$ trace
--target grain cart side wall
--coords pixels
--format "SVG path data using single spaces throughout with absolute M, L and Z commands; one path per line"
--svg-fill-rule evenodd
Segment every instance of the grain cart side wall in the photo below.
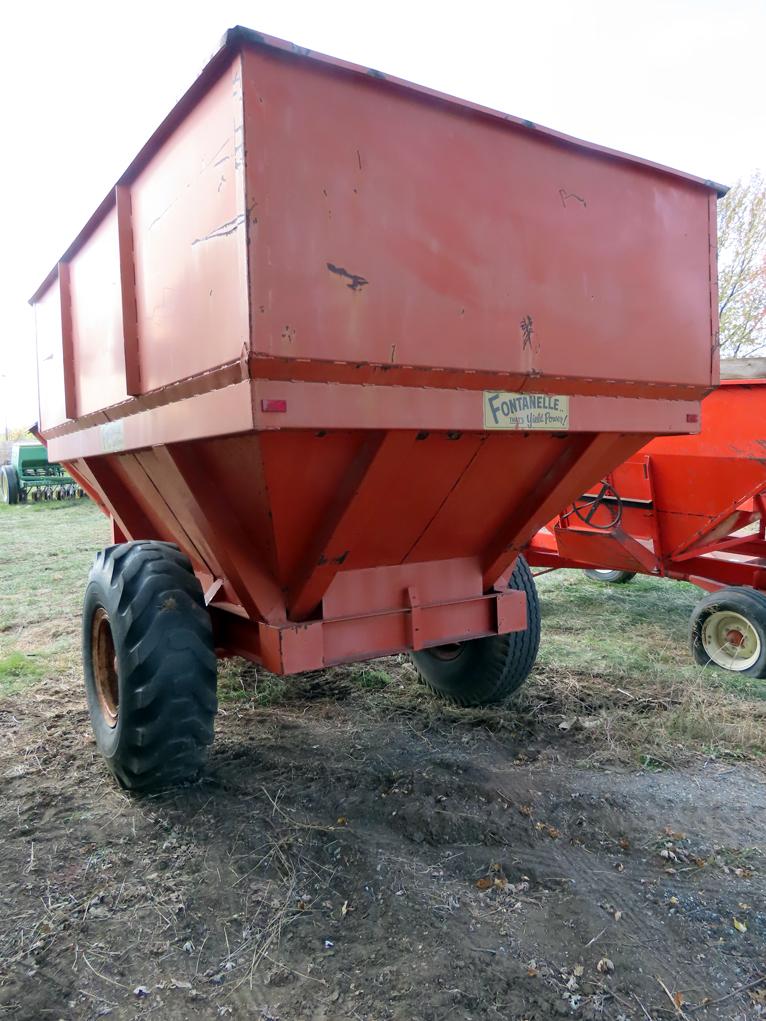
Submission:
M 653 435 L 697 431 L 700 398 L 716 380 L 715 186 L 243 30 L 236 30 L 137 157 L 33 298 L 37 317 L 41 428 L 53 457 L 65 461 L 109 512 L 122 536 L 175 541 L 189 556 L 214 614 L 220 650 L 244 652 L 285 673 L 406 648 L 422 648 L 525 628 L 525 599 L 505 586 L 520 549 L 544 522 Z
M 236 59 L 202 91 L 197 87 L 186 101 L 195 114 L 169 123 L 147 144 L 140 159 L 108 196 L 35 299 L 40 405 L 40 430 L 46 435 L 66 421 L 103 421 L 102 409 L 118 406 L 122 415 L 133 410 L 131 398 L 157 392 L 155 402 L 168 403 L 177 396 L 162 389 L 186 379 L 196 379 L 220 365 L 236 362 L 248 343 L 248 312 L 245 273 L 245 236 L 231 224 L 241 226 L 242 190 L 241 156 L 235 155 L 241 139 L 241 105 L 232 94 L 232 81 L 239 73 Z M 215 245 L 203 244 L 208 235 L 215 235 Z
M 596 154 L 593 150 L 368 76 L 295 59 L 278 50 L 258 48 L 244 54 L 247 225 L 250 238 L 251 350 L 256 375 L 447 386 L 521 388 L 533 377 L 535 390 L 570 390 L 561 379 L 576 380 L 576 392 L 669 396 L 697 395 L 710 384 L 713 360 L 710 281 L 716 197 L 710 189 L 684 178 L 661 176 L 643 164 Z

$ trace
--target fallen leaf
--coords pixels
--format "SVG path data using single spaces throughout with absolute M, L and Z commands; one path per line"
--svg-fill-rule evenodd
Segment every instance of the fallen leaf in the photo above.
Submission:
M 570 730 L 576 721 L 576 718 L 569 720 L 562 720 L 558 727 L 559 731 L 565 732 Z
M 518 810 L 520 814 L 527 817 L 531 817 L 533 809 L 530 804 L 520 805 Z
M 677 992 L 673 994 L 672 999 L 674 1004 L 679 1011 L 682 1008 L 685 1001 L 683 996 L 681 992 Z
M 491 888 L 494 884 L 494 880 L 490 877 L 483 877 L 476 881 L 476 886 L 480 891 L 485 891 Z
M 584 964 L 579 963 L 574 966 L 573 970 L 573 974 L 578 978 L 583 976 L 584 972 Z
M 538 975 L 538 971 L 536 963 L 537 961 L 533 960 L 529 962 L 527 969 L 527 973 L 529 977 L 535 977 Z
M 619 846 L 624 850 L 628 850 L 630 846 L 630 842 L 625 836 L 621 836 L 618 841 Z
M 610 973 L 614 971 L 614 965 L 611 959 L 605 958 L 601 958 L 597 964 L 597 971 L 602 974 Z
M 348 825 L 348 821 L 347 817 L 343 816 L 339 816 L 337 820 L 337 825 L 342 826 L 346 826 Z
M 621 919 L 622 915 L 622 911 L 620 910 L 615 910 L 613 916 L 615 920 L 615 921 L 619 921 Z
M 685 839 L 685 835 L 683 832 L 679 832 L 673 831 L 671 827 L 667 826 L 669 827 L 665 827 L 664 832 L 668 837 L 675 841 Z
M 736 918 L 733 918 L 733 925 L 735 929 L 741 933 L 747 932 L 747 925 L 743 922 Z

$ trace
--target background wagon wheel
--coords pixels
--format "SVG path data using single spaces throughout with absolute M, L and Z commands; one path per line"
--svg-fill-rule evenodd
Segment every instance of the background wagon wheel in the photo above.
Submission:
M 540 633 L 540 608 L 535 582 L 525 560 L 519 556 L 508 587 L 526 593 L 527 611 L 527 630 L 449 644 L 411 653 L 412 660 L 417 669 L 420 680 L 435 693 L 459 705 L 470 706 L 488 705 L 501 702 L 521 686 L 526 679 L 535 661 L 539 647 Z
M 761 678 L 766 677 L 766 596 L 753 589 L 734 587 L 720 590 L 703 598 L 693 611 L 691 622 L 691 647 L 696 662 L 703 666 L 714 665 L 727 670 Z
M 584 571 L 585 575 L 591 580 L 603 583 L 614 584 L 624 584 L 629 582 L 636 576 L 635 572 L 630 572 L 617 570 L 601 569 L 589 569 Z
M 3 465 L 0 469 L 0 501 L 5 504 L 15 504 L 19 502 L 19 487 L 18 480 L 15 468 L 11 465 Z
M 136 541 L 111 547 L 98 554 L 90 574 L 84 602 L 82 635 L 85 684 L 91 722 L 99 750 L 122 785 L 130 789 L 149 790 L 194 779 L 205 763 L 207 748 L 212 742 L 216 710 L 216 661 L 210 617 L 205 607 L 202 590 L 189 561 L 173 544 L 153 541 Z

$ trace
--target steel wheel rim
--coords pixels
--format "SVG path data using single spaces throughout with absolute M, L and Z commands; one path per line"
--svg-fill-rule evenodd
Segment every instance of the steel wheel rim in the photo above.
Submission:
M 743 615 L 731 610 L 720 610 L 713 613 L 705 620 L 701 632 L 701 640 L 705 652 L 711 661 L 727 670 L 739 672 L 747 670 L 757 662 L 761 654 L 762 646 L 760 636 L 751 622 Z
M 597 574 L 600 576 L 612 575 L 615 571 L 611 569 L 593 569 L 593 573 Z
M 106 723 L 112 729 L 116 726 L 119 712 L 119 690 L 116 654 L 108 616 L 103 607 L 99 607 L 94 615 L 91 628 L 91 647 L 93 672 L 96 692 L 100 709 Z

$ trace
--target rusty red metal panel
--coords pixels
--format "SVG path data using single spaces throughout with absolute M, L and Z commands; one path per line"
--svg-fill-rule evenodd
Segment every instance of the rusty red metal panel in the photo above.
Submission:
M 653 573 L 658 569 L 659 565 L 654 553 L 631 536 L 620 529 L 609 532 L 601 532 L 578 527 L 560 529 L 555 534 L 559 555 L 569 562 L 584 565 L 597 564 L 605 568 L 644 573 Z
M 347 571 L 336 575 L 323 598 L 322 606 L 324 618 L 352 617 L 362 606 L 368 613 L 408 606 L 407 594 L 409 589 L 416 591 L 419 602 L 433 603 L 481 597 L 483 590 L 480 564 L 476 558 L 462 558 L 429 563 L 411 564 L 398 564 L 385 568 L 373 568 Z
M 54 436 L 48 441 L 52 460 L 65 461 L 80 456 L 96 456 L 117 451 L 134 450 L 163 444 L 219 435 L 228 435 L 247 431 L 252 428 L 252 410 L 249 383 L 241 382 L 236 384 L 141 412 L 112 420 L 103 420 L 97 425 L 88 425 L 81 429 Z
M 118 210 L 112 210 L 87 240 L 69 267 L 72 332 L 73 371 L 77 413 L 69 417 L 83 416 L 125 401 L 128 395 L 126 387 L 121 282 L 125 277 L 121 272 L 118 236 Z
M 132 215 L 132 206 L 129 187 L 119 183 L 115 188 L 115 200 L 117 221 L 120 270 L 121 311 L 122 317 L 124 381 L 126 393 L 131 396 L 140 396 L 141 390 L 138 331 L 138 321 Z
M 373 385 L 257 380 L 253 383 L 255 424 L 257 429 L 317 428 L 333 429 L 359 427 L 393 429 L 441 429 L 447 407 L 452 430 L 485 430 L 485 404 L 483 387 L 474 388 L 472 375 L 464 373 L 465 388 L 442 388 L 440 379 L 434 375 L 427 388 L 418 388 L 415 397 L 411 386 Z M 614 432 L 634 432 L 690 433 L 699 431 L 699 406 L 697 401 L 674 398 L 659 400 L 652 390 L 641 399 L 593 397 L 576 393 L 568 397 L 569 418 L 565 432 L 593 432 L 607 429 Z M 547 381 L 536 379 L 533 396 L 561 385 L 561 380 Z M 281 411 L 264 410 L 263 401 L 279 402 Z
M 619 380 L 654 380 L 703 387 L 710 383 L 712 339 L 710 318 L 708 189 L 682 178 L 669 178 L 627 161 L 604 160 L 582 146 L 563 146 L 518 125 L 476 118 L 455 104 L 426 102 L 417 94 L 374 79 L 256 47 L 244 50 L 245 130 L 260 141 L 246 165 L 248 199 L 257 203 L 258 224 L 251 226 L 250 284 L 253 303 L 253 350 L 272 356 L 435 367 L 602 380 L 607 391 Z M 294 158 L 298 138 L 303 158 Z
M 140 171 L 130 185 L 137 308 L 137 329 L 142 391 L 147 392 L 238 359 L 248 340 L 245 232 L 246 213 L 240 180 L 243 154 L 239 67 L 236 61 L 199 101 L 192 116 L 178 125 L 164 145 Z

